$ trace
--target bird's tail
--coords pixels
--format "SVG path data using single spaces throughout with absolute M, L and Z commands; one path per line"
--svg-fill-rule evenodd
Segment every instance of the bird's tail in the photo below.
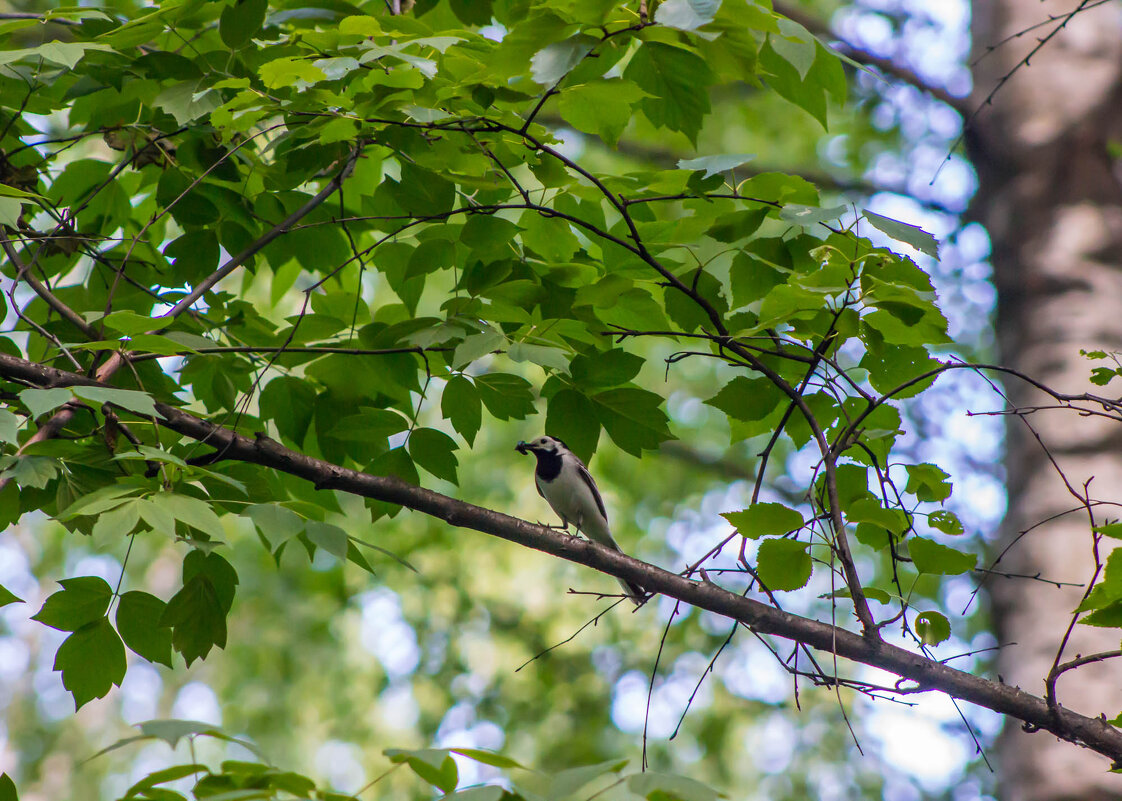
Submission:
M 646 599 L 647 594 L 643 588 L 634 583 L 624 579 L 617 579 L 623 588 L 628 598 L 637 605 L 641 605 Z
M 578 529 L 591 539 L 600 543 L 621 553 L 624 553 L 612 536 L 607 525 L 598 521 L 589 521 L 590 525 L 584 526 L 578 525 Z M 617 578 L 627 597 L 638 606 L 646 600 L 647 594 L 643 588 L 633 582 L 621 578 Z

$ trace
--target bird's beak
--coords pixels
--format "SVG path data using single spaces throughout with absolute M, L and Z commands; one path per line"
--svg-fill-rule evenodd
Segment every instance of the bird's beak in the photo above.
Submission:
M 529 447 L 527 443 L 521 440 L 516 446 L 515 450 L 522 454 L 526 454 Z

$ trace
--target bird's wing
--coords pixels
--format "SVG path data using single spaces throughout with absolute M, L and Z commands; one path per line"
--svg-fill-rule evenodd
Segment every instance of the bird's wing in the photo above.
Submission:
M 574 457 L 578 474 L 591 492 L 593 496 L 599 511 L 606 524 L 607 516 L 606 509 L 601 496 L 595 483 L 589 472 L 582 462 Z

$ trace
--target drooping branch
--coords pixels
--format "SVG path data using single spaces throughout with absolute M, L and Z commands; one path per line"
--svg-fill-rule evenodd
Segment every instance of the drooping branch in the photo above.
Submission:
M 395 504 L 442 520 L 451 525 L 475 530 L 614 576 L 639 583 L 649 590 L 742 623 L 758 633 L 787 639 L 866 665 L 886 670 L 913 684 L 908 692 L 937 691 L 1021 720 L 1029 728 L 1046 730 L 1065 740 L 1081 744 L 1122 765 L 1122 732 L 1100 718 L 1089 717 L 1058 706 L 1050 709 L 1045 700 L 1020 689 L 957 670 L 944 663 L 879 640 L 872 640 L 841 627 L 794 615 L 724 589 L 708 581 L 693 580 L 582 539 L 419 487 L 393 477 L 375 476 L 304 455 L 263 436 L 252 439 L 162 403 L 156 403 L 160 426 L 216 448 L 215 458 L 250 463 L 287 473 L 312 483 L 317 489 L 332 489 Z M 34 387 L 105 386 L 95 380 L 6 354 L 0 354 L 0 377 Z

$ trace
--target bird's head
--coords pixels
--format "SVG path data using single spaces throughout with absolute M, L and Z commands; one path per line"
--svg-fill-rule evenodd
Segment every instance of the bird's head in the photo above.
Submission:
M 567 449 L 563 442 L 555 437 L 547 436 L 541 436 L 529 442 L 520 441 L 517 445 L 515 449 L 522 454 L 533 453 L 556 453 Z

